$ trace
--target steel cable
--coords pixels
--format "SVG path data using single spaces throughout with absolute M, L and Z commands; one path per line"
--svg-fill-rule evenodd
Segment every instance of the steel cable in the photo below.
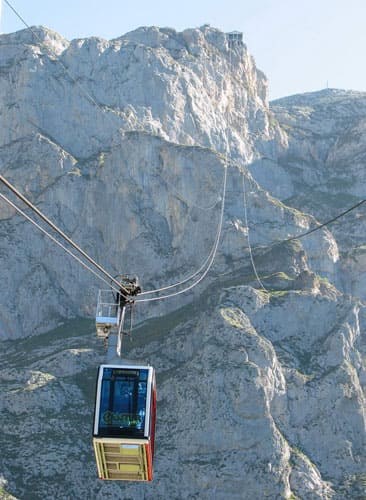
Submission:
M 226 142 L 224 175 L 223 190 L 220 218 L 216 237 L 213 248 L 210 253 L 209 256 L 199 270 L 194 274 L 184 280 L 160 289 L 153 290 L 144 293 L 152 293 L 176 287 L 187 282 L 197 275 L 203 269 L 208 261 L 208 266 L 202 275 L 192 284 L 182 290 L 166 295 L 144 299 L 136 300 L 136 302 L 147 302 L 167 299 L 181 294 L 192 289 L 202 281 L 208 273 L 215 259 L 221 234 L 223 222 L 226 194 L 228 163 L 229 150 L 230 151 L 228 130 L 229 126 L 229 109 L 227 106 L 226 127 Z M 230 74 L 231 76 L 232 68 L 231 50 L 229 47 L 229 66 Z
M 144 299 L 136 299 L 135 303 L 136 302 L 145 302 L 156 301 L 173 297 L 181 294 L 190 290 L 200 283 L 205 277 L 209 271 L 214 261 L 218 247 L 222 229 L 224 212 L 225 204 L 225 196 L 223 196 L 220 216 L 220 220 L 215 242 L 213 250 L 211 253 L 211 257 L 209 260 L 208 266 L 200 278 L 198 279 L 192 284 L 184 289 L 170 294 L 157 297 L 148 298 Z M 226 194 L 227 174 L 227 165 L 225 166 L 224 185 L 224 194 Z M 169 288 L 177 286 L 177 284 L 169 286 Z M 192 278 L 190 278 L 185 281 L 187 281 Z
M 85 268 L 93 274 L 100 280 L 104 282 L 110 288 L 117 293 L 120 293 L 120 290 L 112 287 L 112 285 L 89 266 L 81 260 L 78 256 L 73 253 L 53 236 L 35 221 L 16 205 L 4 195 L 0 192 L 0 198 L 2 199 L 13 208 L 26 219 L 30 222 L 40 231 L 55 243 L 61 248 L 69 255 Z
M 242 172 L 242 184 L 243 200 L 244 212 L 245 224 L 247 228 L 247 236 L 248 246 L 251 264 L 256 278 L 259 284 L 264 291 L 267 292 L 267 290 L 263 284 L 258 274 L 253 255 L 252 248 L 250 240 L 250 230 L 248 221 L 247 206 L 246 192 L 245 179 L 244 172 Z
M 47 224 L 58 234 L 66 241 L 75 249 L 87 260 L 94 266 L 112 282 L 116 284 L 126 295 L 128 295 L 128 291 L 111 275 L 106 271 L 93 259 L 84 251 L 76 244 L 61 230 L 49 219 L 33 204 L 8 181 L 0 174 L 0 181 L 10 190 L 25 204 L 30 208 Z

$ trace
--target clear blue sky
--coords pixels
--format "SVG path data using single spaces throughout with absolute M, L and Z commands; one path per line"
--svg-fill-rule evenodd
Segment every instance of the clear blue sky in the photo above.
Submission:
M 317 90 L 327 87 L 351 89 L 366 91 L 366 66 L 365 61 L 366 39 L 366 0 L 186 0 L 179 2 L 164 0 L 136 0 L 129 2 L 122 0 L 8 0 L 30 25 L 44 25 L 56 31 L 68 39 L 84 37 L 94 35 L 109 39 L 117 37 L 140 26 L 170 26 L 179 31 L 207 23 L 224 31 L 238 30 L 243 32 L 245 41 L 258 66 L 269 77 L 270 97 L 275 98 L 302 92 Z M 0 32 L 6 33 L 23 29 L 23 26 L 3 0 Z

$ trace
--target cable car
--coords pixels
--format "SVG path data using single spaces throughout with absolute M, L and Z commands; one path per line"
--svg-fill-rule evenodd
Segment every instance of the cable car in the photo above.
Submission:
M 99 477 L 99 479 L 141 481 L 151 481 L 153 477 L 153 463 L 155 430 L 156 396 L 155 371 L 151 366 L 126 364 L 108 364 L 99 366 L 97 381 L 93 434 L 93 441 Z

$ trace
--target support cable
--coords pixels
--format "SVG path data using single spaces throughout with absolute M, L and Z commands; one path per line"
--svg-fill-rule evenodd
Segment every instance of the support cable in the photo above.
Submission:
M 9 0 L 4 0 L 4 1 L 8 6 L 15 14 L 27 28 L 29 28 L 36 37 L 38 36 L 34 33 L 33 32 L 31 28 L 24 19 L 8 1 Z
M 44 42 L 38 35 L 35 31 L 24 19 L 19 13 L 11 4 L 8 0 L 3 0 L 8 6 L 20 20 L 31 32 L 36 39 L 41 45 L 45 47 L 46 51 L 56 57 L 57 61 L 61 64 L 67 74 L 74 84 L 78 86 L 78 87 L 85 95 L 92 104 L 100 108 L 104 111 L 101 107 L 85 88 L 75 78 L 72 74 L 67 67 L 58 56 L 58 55 L 51 50 L 47 46 Z
M 94 270 L 73 253 L 53 236 L 48 232 L 41 226 L 10 200 L 4 195 L 0 192 L 0 198 L 8 204 L 13 208 L 21 215 L 30 222 L 40 231 L 55 243 L 61 248 L 69 255 L 85 268 L 106 284 L 115 292 L 120 293 L 118 289 L 114 288 L 110 283 L 101 276 Z
M 188 281 L 192 278 L 196 276 L 205 265 L 208 260 L 208 266 L 202 275 L 192 284 L 182 290 L 169 294 L 158 297 L 155 297 L 143 299 L 137 299 L 136 302 L 145 302 L 156 301 L 173 297 L 181 294 L 192 289 L 203 280 L 209 271 L 215 259 L 221 234 L 223 224 L 226 193 L 227 179 L 229 147 L 229 135 L 226 131 L 226 145 L 223 190 L 220 218 L 218 229 L 213 248 L 205 262 L 195 274 L 185 280 L 161 289 L 154 290 L 145 293 L 151 293 L 178 286 Z M 231 50 L 229 46 L 229 64 L 230 74 L 231 76 L 232 67 Z M 226 119 L 227 129 L 228 131 L 229 116 L 228 107 L 227 110 L 227 115 Z
M 217 234 L 213 250 L 206 269 L 202 275 L 192 284 L 182 290 L 162 296 L 143 299 L 136 299 L 135 302 L 145 302 L 156 301 L 173 297 L 181 294 L 185 292 L 190 290 L 200 283 L 205 277 L 209 271 L 214 261 L 217 251 L 222 229 L 224 212 L 225 204 L 225 195 L 222 201 L 220 220 Z M 224 188 L 224 194 L 226 194 L 227 172 L 227 165 L 225 165 Z M 171 287 L 178 285 L 176 283 L 175 285 L 171 285 Z
M 244 210 L 245 224 L 247 228 L 247 236 L 248 246 L 251 264 L 255 275 L 256 279 L 263 291 L 267 292 L 267 290 L 263 284 L 258 274 L 254 260 L 251 243 L 250 240 L 250 232 L 248 220 L 247 208 L 246 189 L 244 172 L 242 172 L 242 182 L 243 202 Z
M 276 246 L 282 245 L 282 244 L 301 239 L 329 225 L 343 217 L 347 214 L 359 207 L 365 203 L 366 203 L 366 199 L 361 200 L 361 201 L 342 212 L 338 214 L 332 218 L 320 224 L 316 227 L 298 235 L 286 239 L 275 241 L 269 245 L 265 246 L 258 246 L 253 249 L 258 250 L 264 251 L 269 250 Z
M 180 281 L 170 285 L 144 292 L 140 293 L 139 296 L 147 295 L 148 294 L 160 292 L 182 285 L 186 283 L 197 276 L 197 275 L 201 273 L 208 263 L 215 252 L 215 249 L 217 245 L 217 241 L 220 236 L 221 229 L 221 225 L 219 221 L 213 245 L 209 254 L 205 260 L 197 271 L 191 275 Z M 225 195 L 226 189 L 226 182 L 225 178 L 226 172 L 226 165 L 225 168 L 223 184 L 222 201 Z M 222 212 L 222 207 L 221 210 Z
M 366 202 L 366 199 L 364 199 L 359 202 L 331 219 L 310 230 L 307 231 L 297 236 L 291 237 L 282 241 L 281 240 L 278 244 L 286 243 L 295 240 L 300 239 L 304 237 L 329 225 L 357 208 Z
M 91 103 L 96 107 L 109 118 L 112 118 L 110 114 L 105 113 L 107 110 L 111 112 L 116 114 L 113 109 L 106 104 L 103 105 L 97 102 L 95 98 L 91 94 L 73 75 L 64 62 L 60 58 L 58 54 L 52 48 L 47 46 L 44 42 L 38 35 L 36 31 L 29 25 L 15 8 L 11 4 L 8 0 L 4 0 L 8 6 L 25 26 L 25 27 L 29 29 L 35 38 L 45 50 L 47 54 L 53 56 L 56 60 L 63 68 L 65 72 L 74 84 L 78 87 L 82 94 L 84 94 L 90 103 Z M 144 125 L 136 115 L 136 120 L 137 124 L 141 127 L 141 130 L 146 131 Z M 116 115 L 120 118 L 118 114 Z
M 111 275 L 106 271 L 94 260 L 84 251 L 76 244 L 61 230 L 49 219 L 33 204 L 23 195 L 8 181 L 0 174 L 0 181 L 9 189 L 24 203 L 30 208 L 47 224 L 68 243 L 75 249 L 88 261 L 94 266 L 112 282 L 119 287 L 122 292 L 128 296 L 128 291 Z
M 299 240 L 329 225 L 343 217 L 347 214 L 366 203 L 366 199 L 364 199 L 354 205 L 330 219 L 316 227 L 312 229 L 298 235 L 282 240 L 277 241 L 267 246 L 259 246 L 252 249 L 255 251 L 260 250 L 262 254 L 267 251 L 275 247 L 292 241 Z

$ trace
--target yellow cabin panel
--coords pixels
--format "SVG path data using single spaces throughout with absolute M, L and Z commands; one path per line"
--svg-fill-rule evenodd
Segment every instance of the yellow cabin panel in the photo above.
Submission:
M 119 466 L 119 470 L 122 472 L 139 474 L 140 473 L 140 469 L 139 465 L 129 464 L 121 464 L 120 462 Z
M 147 481 L 150 479 L 151 471 L 149 471 L 149 467 L 147 454 L 148 450 L 148 442 L 145 440 L 134 440 L 133 445 L 130 440 L 126 440 L 115 438 L 94 438 L 93 442 L 99 476 L 101 479 L 118 480 Z

